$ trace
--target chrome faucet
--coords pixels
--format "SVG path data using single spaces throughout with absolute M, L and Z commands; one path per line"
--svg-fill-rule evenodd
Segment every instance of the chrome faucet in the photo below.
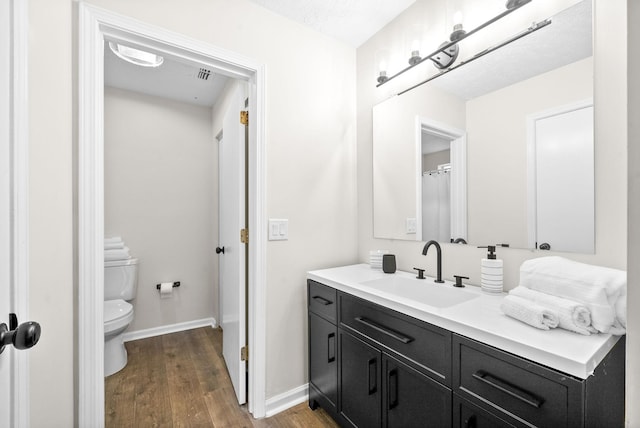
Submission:
M 433 282 L 440 283 L 445 283 L 442 279 L 442 274 L 441 270 L 442 264 L 442 259 L 441 248 L 438 242 L 434 240 L 429 240 L 425 245 L 422 251 L 422 255 L 427 255 L 428 248 L 435 244 L 437 254 L 437 279 Z

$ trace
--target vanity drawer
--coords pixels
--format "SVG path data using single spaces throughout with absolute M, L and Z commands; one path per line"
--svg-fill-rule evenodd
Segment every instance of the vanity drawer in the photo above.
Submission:
M 308 302 L 309 310 L 317 314 L 334 323 L 336 323 L 337 311 L 337 291 L 333 288 L 321 284 L 312 280 L 308 280 Z
M 454 391 L 489 410 L 506 415 L 527 426 L 552 427 L 565 427 L 582 426 L 583 422 L 581 403 L 582 393 L 582 382 L 564 374 L 466 338 L 453 334 Z
M 340 292 L 338 295 L 340 312 L 340 326 L 356 332 L 381 345 L 386 349 L 396 352 L 410 362 L 415 364 L 424 373 L 447 386 L 451 386 L 451 332 L 370 302 Z

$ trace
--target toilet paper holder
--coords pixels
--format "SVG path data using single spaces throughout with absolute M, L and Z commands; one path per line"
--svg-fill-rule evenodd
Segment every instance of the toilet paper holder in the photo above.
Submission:
M 180 281 L 175 281 L 177 282 L 173 282 L 173 288 L 180 287 Z M 161 288 L 161 284 L 157 284 L 156 286 L 157 290 L 160 290 Z

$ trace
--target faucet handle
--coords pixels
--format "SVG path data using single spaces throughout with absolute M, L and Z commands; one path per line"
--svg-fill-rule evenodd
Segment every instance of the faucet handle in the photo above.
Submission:
M 464 276 L 454 275 L 455 280 L 456 280 L 454 285 L 452 286 L 457 287 L 464 287 L 466 286 L 462 284 L 462 279 L 469 279 L 469 277 Z
M 418 273 L 417 279 L 425 279 L 424 275 L 425 269 L 422 269 L 414 267 L 413 269 L 417 271 Z

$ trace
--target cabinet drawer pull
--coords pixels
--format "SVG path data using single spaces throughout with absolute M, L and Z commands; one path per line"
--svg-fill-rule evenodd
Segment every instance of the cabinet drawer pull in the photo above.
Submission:
M 394 408 L 398 406 L 398 373 L 397 369 L 393 369 L 388 372 L 388 410 L 392 410 Z
M 405 335 L 387 327 L 377 323 L 364 317 L 356 317 L 355 320 L 362 324 L 363 324 L 402 343 L 407 344 L 413 341 L 413 338 Z
M 368 360 L 368 391 L 369 395 L 376 393 L 377 389 L 377 358 L 372 358 Z
M 330 333 L 328 336 L 328 363 L 335 361 L 335 333 Z
M 329 305 L 333 303 L 333 302 L 324 298 L 320 296 L 314 296 L 311 298 L 319 302 L 323 305 Z
M 471 376 L 486 384 L 528 404 L 536 408 L 540 408 L 544 402 L 544 400 L 526 391 L 483 370 L 479 370 Z

